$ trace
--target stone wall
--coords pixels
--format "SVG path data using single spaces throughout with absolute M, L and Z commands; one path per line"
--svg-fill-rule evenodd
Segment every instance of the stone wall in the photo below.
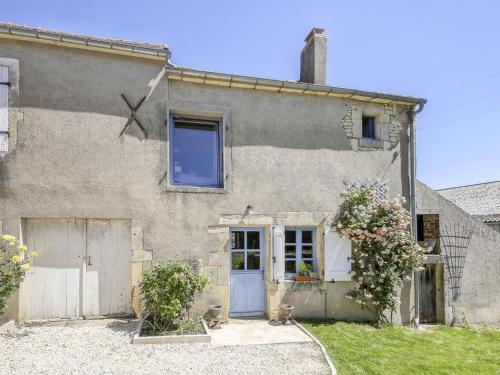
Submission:
M 423 228 L 424 240 L 435 240 L 439 239 L 440 235 L 439 230 L 439 215 L 437 214 L 427 214 L 423 215 Z
M 500 234 L 480 222 L 476 222 L 475 227 L 466 255 L 461 284 L 460 296 L 457 301 L 453 301 L 449 279 L 449 271 L 445 260 L 443 272 L 445 321 L 448 325 L 455 320 L 459 322 L 465 316 L 470 323 L 485 324 L 498 324 L 500 320 L 500 291 L 497 287 L 500 282 Z M 460 226 L 472 219 L 470 215 L 422 183 L 419 183 L 417 193 L 417 208 L 419 214 L 439 215 L 439 222 L 441 227 L 447 225 L 452 227 L 455 225 Z M 441 253 L 445 251 L 441 246 Z

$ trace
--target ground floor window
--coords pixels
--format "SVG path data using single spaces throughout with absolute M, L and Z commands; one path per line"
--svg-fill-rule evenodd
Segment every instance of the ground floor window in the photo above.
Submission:
M 314 273 L 316 270 L 316 264 L 315 260 L 316 252 L 315 229 L 311 228 L 285 227 L 285 274 L 287 278 L 292 278 L 295 274 L 299 272 L 299 268 L 302 261 L 311 268 Z

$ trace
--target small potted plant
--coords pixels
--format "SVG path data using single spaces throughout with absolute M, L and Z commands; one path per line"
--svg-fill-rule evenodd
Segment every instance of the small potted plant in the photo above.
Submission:
M 295 281 L 313 281 L 312 270 L 312 266 L 302 261 L 299 266 L 299 272 L 295 277 Z

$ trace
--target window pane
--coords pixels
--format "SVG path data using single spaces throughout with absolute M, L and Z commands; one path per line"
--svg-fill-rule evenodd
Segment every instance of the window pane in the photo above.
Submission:
M 365 138 L 375 138 L 375 118 L 373 117 L 363 117 L 362 120 L 362 137 Z
M 313 258 L 313 246 L 311 245 L 303 245 L 302 248 L 302 258 Z
M 232 249 L 244 249 L 244 232 L 242 231 L 233 231 L 232 234 Z
M 313 243 L 313 237 L 312 235 L 313 231 L 311 230 L 302 230 L 302 243 Z
M 248 231 L 247 234 L 247 249 L 260 249 L 260 232 L 258 231 Z
M 232 270 L 244 270 L 244 252 L 232 252 L 231 256 L 232 258 Z
M 179 122 L 174 120 L 173 155 L 173 182 L 178 184 L 201 185 L 218 185 L 219 181 L 219 177 L 218 126 L 210 124 L 194 124 L 187 122 Z
M 303 260 L 303 262 L 307 265 L 308 265 L 310 270 L 314 270 L 313 265 L 313 261 L 311 260 Z
M 296 273 L 296 264 L 295 260 L 286 260 L 285 263 L 285 272 L 288 273 Z
M 294 230 L 286 230 L 285 233 L 285 242 L 288 243 L 296 243 L 296 231 Z
M 285 248 L 285 257 L 288 258 L 295 258 L 296 256 L 296 246 L 294 245 L 286 245 Z
M 247 270 L 256 270 L 260 269 L 260 252 L 258 251 L 251 251 L 247 252 Z

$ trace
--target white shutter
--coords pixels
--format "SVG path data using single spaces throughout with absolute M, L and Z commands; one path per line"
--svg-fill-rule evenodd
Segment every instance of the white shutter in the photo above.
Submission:
M 284 281 L 284 275 L 285 253 L 285 230 L 284 226 L 272 226 L 272 247 L 273 281 L 278 282 Z
M 351 276 L 349 273 L 351 270 L 350 256 L 351 258 L 351 241 L 344 237 L 342 237 L 330 227 L 325 227 L 324 236 L 324 245 L 325 273 L 324 281 L 351 281 Z
M 9 86 L 1 83 L 8 83 L 8 67 L 4 66 L 0 66 L 0 151 L 8 151 L 8 98 Z

